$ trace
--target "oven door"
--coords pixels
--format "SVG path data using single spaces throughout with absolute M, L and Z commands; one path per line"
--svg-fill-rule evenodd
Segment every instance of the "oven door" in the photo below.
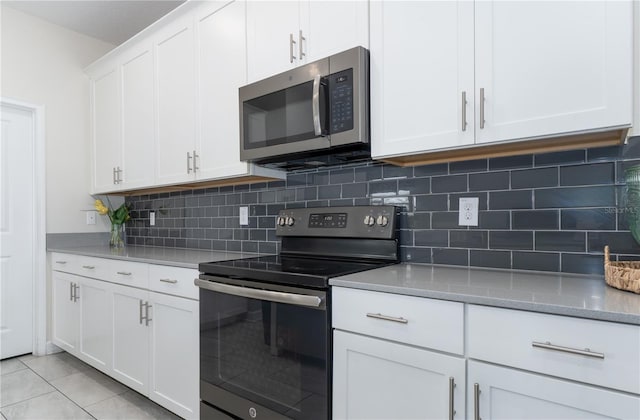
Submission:
M 200 392 L 202 402 L 228 414 L 248 419 L 259 418 L 329 419 L 330 373 L 330 320 L 326 304 L 327 292 L 270 285 L 266 291 L 263 283 L 201 275 L 195 282 L 200 288 Z

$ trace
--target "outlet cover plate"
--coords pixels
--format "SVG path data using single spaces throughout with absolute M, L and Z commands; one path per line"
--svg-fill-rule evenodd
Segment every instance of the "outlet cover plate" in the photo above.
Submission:
M 86 224 L 89 225 L 95 225 L 96 223 L 97 212 L 93 210 L 90 210 L 86 212 Z
M 479 197 L 461 197 L 459 200 L 459 226 L 478 226 L 478 219 Z
M 246 226 L 249 224 L 248 215 L 248 207 L 240 207 L 239 212 L 239 224 L 242 226 Z

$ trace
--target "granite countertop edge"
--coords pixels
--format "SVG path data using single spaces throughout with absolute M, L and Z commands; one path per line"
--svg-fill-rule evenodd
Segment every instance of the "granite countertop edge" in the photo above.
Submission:
M 631 292 L 620 291 L 604 284 L 604 289 L 609 288 L 612 293 L 628 294 L 628 298 L 633 300 L 637 298 L 638 308 L 636 312 L 619 311 L 614 308 L 598 309 L 565 305 L 558 303 L 526 301 L 515 298 L 488 296 L 471 292 L 445 291 L 439 290 L 430 290 L 426 287 L 415 287 L 394 283 L 392 279 L 386 283 L 381 284 L 379 278 L 369 281 L 359 274 L 337 277 L 330 280 L 330 285 L 372 291 L 428 298 L 518 310 L 558 315 L 629 324 L 640 325 L 640 295 L 636 295 Z M 442 266 L 423 264 L 401 263 L 406 266 L 433 268 L 447 268 L 460 269 L 460 267 Z M 593 279 L 593 276 L 567 275 L 563 273 L 536 273 L 540 275 L 552 277 L 558 275 L 578 278 L 582 277 Z M 497 270 L 517 277 L 520 272 L 523 276 L 531 274 L 518 270 Z M 483 268 L 464 267 L 472 278 L 475 273 L 483 272 Z M 383 268 L 367 272 L 369 277 L 377 271 L 382 272 Z
M 199 263 L 247 258 L 263 255 L 258 253 L 252 253 L 228 251 L 201 250 L 197 249 L 135 246 L 127 246 L 120 250 L 112 250 L 107 246 L 82 247 L 82 248 L 52 246 L 47 248 L 47 252 L 53 252 L 76 255 L 144 263 L 195 269 L 198 269 Z

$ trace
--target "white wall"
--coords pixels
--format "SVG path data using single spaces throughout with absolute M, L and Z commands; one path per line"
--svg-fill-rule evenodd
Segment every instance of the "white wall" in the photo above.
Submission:
M 82 69 L 112 49 L 113 45 L 66 29 L 7 7 L 0 2 L 1 23 L 0 48 L 1 52 L 0 71 L 0 96 L 45 107 L 46 127 L 46 197 L 47 212 L 46 217 L 47 233 L 58 233 L 101 232 L 110 230 L 107 216 L 100 216 L 97 225 L 86 225 L 84 211 L 93 208 L 93 198 L 88 194 L 90 173 L 89 158 L 89 82 Z

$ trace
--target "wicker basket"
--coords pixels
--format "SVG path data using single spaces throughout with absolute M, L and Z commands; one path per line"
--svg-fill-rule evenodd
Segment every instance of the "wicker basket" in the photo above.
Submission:
M 611 262 L 609 247 L 605 245 L 605 260 L 604 264 L 605 280 L 608 285 L 619 289 L 629 291 L 640 294 L 640 261 L 634 262 L 630 261 L 620 262 Z

